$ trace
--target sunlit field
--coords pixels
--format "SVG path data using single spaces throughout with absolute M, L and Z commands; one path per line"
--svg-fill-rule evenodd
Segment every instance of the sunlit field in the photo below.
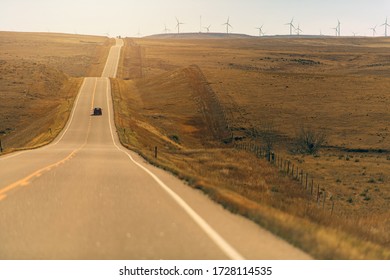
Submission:
M 155 164 L 167 169 L 187 181 L 190 186 L 201 189 L 211 197 L 232 211 L 246 216 L 320 259 L 386 259 L 390 257 L 389 182 L 390 153 L 388 91 L 390 80 L 386 74 L 390 71 L 388 38 L 290 38 L 212 39 L 202 40 L 186 37 L 186 39 L 127 39 L 123 51 L 117 79 L 112 81 L 117 129 L 123 144 L 138 151 Z M 247 145 L 265 148 L 264 130 L 267 126 L 272 128 L 272 151 L 280 157 L 308 173 L 315 183 L 314 192 L 306 191 L 300 183 L 253 153 L 237 148 Z M 326 140 L 315 154 L 304 154 L 296 151 L 296 140 L 302 127 L 324 135 Z M 155 146 L 159 151 L 156 159 Z

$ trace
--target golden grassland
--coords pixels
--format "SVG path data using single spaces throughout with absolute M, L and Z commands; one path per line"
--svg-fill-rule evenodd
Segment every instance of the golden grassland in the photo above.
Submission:
M 172 38 L 168 40 L 146 39 L 127 40 L 122 52 L 118 78 L 112 81 L 116 123 L 120 139 L 124 145 L 139 152 L 153 163 L 166 169 L 187 181 L 191 186 L 201 189 L 212 198 L 232 211 L 248 217 L 319 259 L 390 259 L 390 228 L 389 139 L 388 130 L 389 112 L 388 108 L 390 79 L 386 75 L 390 69 L 389 39 L 342 38 L 306 38 L 212 39 L 204 40 Z M 222 141 L 224 120 L 238 143 L 252 143 L 265 145 L 251 132 L 271 122 L 275 129 L 275 151 L 310 173 L 315 179 L 334 198 L 335 208 L 331 215 L 329 201 L 322 207 L 296 182 L 265 161 Z M 299 128 L 303 125 L 327 134 L 327 147 L 315 156 L 292 154 L 290 150 Z M 158 147 L 158 158 L 154 157 L 154 147 Z
M 100 37 L 42 33 L 26 33 L 0 32 L 0 138 L 6 153 L 16 149 L 30 148 L 46 144 L 52 140 L 61 131 L 67 120 L 74 101 L 84 76 L 100 76 L 106 60 L 111 42 L 106 38 Z

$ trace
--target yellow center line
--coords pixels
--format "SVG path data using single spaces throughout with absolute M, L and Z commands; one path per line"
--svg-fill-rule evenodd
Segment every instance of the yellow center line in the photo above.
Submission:
M 78 148 L 72 151 L 69 155 L 57 162 L 49 165 L 40 169 L 21 179 L 5 187 L 0 190 L 0 201 L 6 198 L 8 192 L 16 188 L 26 186 L 30 184 L 33 179 L 38 178 L 52 169 L 57 167 L 63 164 L 74 157 L 78 152 L 84 148 L 87 143 L 89 137 L 91 126 L 91 119 L 90 117 L 88 125 L 87 134 L 83 144 Z M 97 78 L 96 77 L 95 85 L 92 96 L 92 107 L 93 105 L 95 95 L 97 82 Z
M 93 110 L 94 106 L 95 94 L 97 86 L 97 81 L 98 77 L 97 79 L 96 77 L 95 82 L 92 98 L 91 103 L 91 110 Z
M 74 156 L 78 151 L 82 149 L 83 146 L 75 150 L 66 157 L 63 159 L 55 163 L 42 168 L 29 175 L 22 179 L 15 182 L 0 190 L 0 201 L 6 197 L 6 193 L 10 191 L 15 188 L 29 185 L 31 180 L 39 177 L 44 173 L 45 173 L 49 171 L 53 168 L 57 167 L 62 164 L 63 164 Z

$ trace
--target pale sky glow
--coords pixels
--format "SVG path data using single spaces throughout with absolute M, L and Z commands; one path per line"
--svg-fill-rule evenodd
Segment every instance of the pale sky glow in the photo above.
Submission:
M 139 32 L 144 36 L 163 32 L 165 23 L 172 33 L 177 32 L 175 16 L 185 24 L 180 27 L 181 32 L 200 32 L 200 15 L 203 27 L 211 25 L 210 32 L 226 32 L 226 28 L 222 25 L 230 16 L 230 23 L 233 27 L 231 32 L 252 35 L 258 35 L 258 31 L 254 28 L 263 25 L 266 35 L 289 35 L 289 28 L 285 23 L 290 22 L 293 17 L 295 25 L 299 24 L 303 35 L 332 35 L 339 19 L 341 23 L 341 36 L 352 36 L 354 32 L 362 36 L 372 36 L 372 28 L 377 26 L 377 36 L 383 36 L 385 31 L 382 25 L 388 16 L 390 25 L 390 0 L 219 0 L 97 0 L 0 0 L 0 31 L 19 31 L 75 33 L 82 34 L 135 36 Z M 206 33 L 206 28 L 201 31 Z M 390 27 L 387 34 L 390 35 Z

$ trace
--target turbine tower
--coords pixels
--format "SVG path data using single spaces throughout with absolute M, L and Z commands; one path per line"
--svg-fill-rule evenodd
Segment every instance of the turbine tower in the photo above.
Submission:
M 339 38 L 341 35 L 341 24 L 339 20 L 340 19 L 336 19 L 338 20 L 337 31 Z
M 227 34 L 229 34 L 229 27 L 233 28 L 230 24 L 229 22 L 230 18 L 231 17 L 228 17 L 227 22 L 222 24 L 222 25 L 226 25 L 227 30 Z
M 377 24 L 376 26 L 372 28 L 368 28 L 373 31 L 373 38 L 375 36 L 377 32 L 376 33 Z
M 290 37 L 292 35 L 293 27 L 295 30 L 295 26 L 293 24 L 294 18 L 294 16 L 290 22 L 285 24 L 285 25 L 289 25 L 290 29 Z
M 387 27 L 390 27 L 390 24 L 388 24 L 388 19 L 386 16 L 386 20 L 385 23 L 380 26 L 385 26 L 385 37 L 387 37 Z
M 176 25 L 178 33 L 179 35 L 180 33 L 180 25 L 183 25 L 185 23 L 180 22 L 176 16 L 177 25 Z

